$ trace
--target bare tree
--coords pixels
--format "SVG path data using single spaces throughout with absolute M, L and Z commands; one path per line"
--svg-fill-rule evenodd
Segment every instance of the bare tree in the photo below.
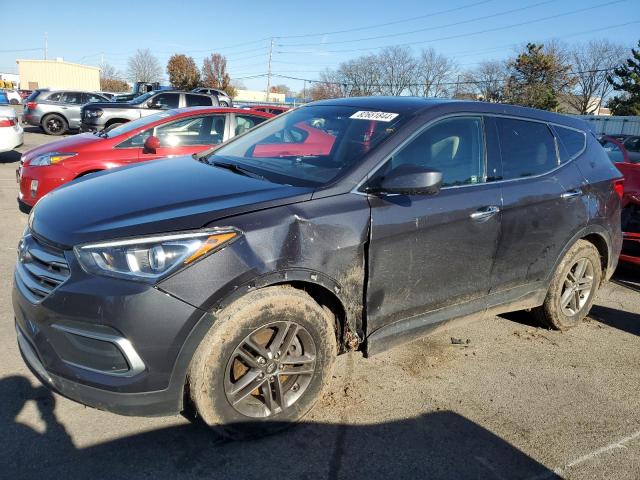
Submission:
M 318 100 L 334 98 L 339 98 L 347 96 L 349 92 L 348 90 L 349 86 L 344 82 L 344 78 L 336 72 L 328 69 L 320 74 L 320 80 L 312 85 L 309 90 L 308 95 L 313 101 Z
M 383 95 L 400 95 L 409 89 L 409 88 L 415 81 L 415 75 L 418 63 L 408 47 L 393 46 L 384 48 L 376 58 L 379 63 L 380 73 L 380 84 L 379 93 Z
M 377 94 L 380 90 L 379 86 L 382 74 L 380 62 L 378 56 L 374 55 L 360 57 L 343 63 L 340 66 L 337 73 L 340 78 L 339 82 L 348 86 L 347 88 L 349 96 L 371 96 Z
M 236 91 L 232 84 L 231 79 L 227 71 L 227 61 L 226 57 L 218 53 L 214 53 L 204 59 L 202 69 L 202 84 L 206 87 L 222 89 L 233 98 L 236 94 Z
M 443 97 L 449 94 L 449 87 L 448 83 L 452 80 L 456 67 L 455 63 L 446 57 L 438 53 L 433 48 L 423 49 L 418 60 L 413 81 L 415 83 L 408 88 L 412 95 L 428 97 Z
M 612 69 L 621 63 L 625 53 L 625 47 L 606 40 L 592 40 L 587 43 L 577 44 L 571 49 L 570 54 L 573 75 L 576 80 L 576 85 L 572 93 L 565 98 L 566 103 L 580 114 L 591 114 L 597 112 L 602 102 L 612 92 L 612 86 L 606 79 Z
M 502 61 L 486 61 L 479 64 L 477 68 L 463 75 L 463 79 L 467 91 L 471 92 L 484 101 L 496 103 L 501 102 L 503 97 L 503 88 L 508 76 L 507 65 Z
M 159 62 L 149 49 L 139 49 L 133 56 L 128 59 L 128 77 L 133 82 L 153 82 L 160 81 L 162 76 L 163 70 Z
M 100 88 L 102 91 L 117 92 L 126 92 L 130 90 L 128 83 L 124 80 L 121 72 L 111 65 L 107 64 L 100 65 Z

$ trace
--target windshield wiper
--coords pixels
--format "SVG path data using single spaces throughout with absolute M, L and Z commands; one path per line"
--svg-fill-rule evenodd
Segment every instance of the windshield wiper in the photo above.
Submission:
M 204 156 L 202 159 L 197 159 L 203 163 L 207 163 L 211 165 L 219 168 L 223 168 L 242 175 L 253 178 L 264 180 L 267 179 L 263 176 L 258 174 L 244 167 L 231 163 L 216 161 L 209 163 Z

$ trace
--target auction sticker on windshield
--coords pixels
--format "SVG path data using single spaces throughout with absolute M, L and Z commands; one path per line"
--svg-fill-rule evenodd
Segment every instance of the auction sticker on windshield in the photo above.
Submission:
M 357 119 L 378 121 L 385 122 L 389 122 L 396 118 L 400 114 L 396 113 L 387 112 L 363 111 L 359 111 L 350 116 L 351 119 Z

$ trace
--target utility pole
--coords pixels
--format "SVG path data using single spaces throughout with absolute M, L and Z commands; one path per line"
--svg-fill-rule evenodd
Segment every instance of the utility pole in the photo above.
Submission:
M 268 62 L 267 84 L 266 98 L 266 102 L 269 102 L 269 97 L 271 85 L 271 74 L 272 56 L 274 44 L 274 40 L 275 39 L 271 38 L 269 53 Z
M 46 31 L 44 34 L 44 60 L 47 60 L 48 52 L 48 36 Z

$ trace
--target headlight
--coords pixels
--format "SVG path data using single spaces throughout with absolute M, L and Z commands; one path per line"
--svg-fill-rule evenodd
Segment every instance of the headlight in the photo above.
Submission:
M 103 115 L 103 111 L 99 109 L 87 109 L 89 110 L 85 110 L 85 118 L 97 118 L 102 116 Z
M 46 154 L 40 155 L 31 160 L 29 164 L 31 166 L 47 166 L 58 163 L 61 161 L 77 155 L 77 153 L 68 153 L 52 152 Z
M 158 236 L 153 236 L 82 245 L 74 247 L 75 254 L 83 269 L 89 273 L 153 283 L 185 266 L 193 263 L 203 257 L 217 250 L 239 236 L 239 232 L 232 229 L 210 229 L 196 232 L 187 232 Z

